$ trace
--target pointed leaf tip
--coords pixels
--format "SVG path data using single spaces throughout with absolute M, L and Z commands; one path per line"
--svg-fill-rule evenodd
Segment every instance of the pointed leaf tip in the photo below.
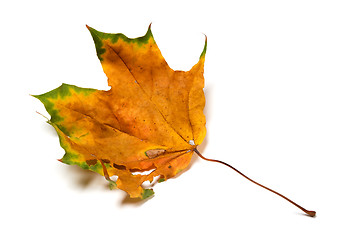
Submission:
M 116 189 L 117 187 L 117 186 L 116 182 L 112 181 L 111 182 L 110 180 L 109 185 L 110 190 Z
M 153 189 L 144 189 L 142 195 L 142 199 L 145 199 L 151 197 L 153 194 L 154 196 L 154 193 Z
M 204 34 L 205 38 L 205 44 L 202 52 L 200 56 L 200 60 L 203 56 L 204 58 L 206 53 L 207 47 L 207 35 Z

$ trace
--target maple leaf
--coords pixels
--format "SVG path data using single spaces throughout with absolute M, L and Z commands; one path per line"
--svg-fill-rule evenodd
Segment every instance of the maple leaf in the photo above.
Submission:
M 125 191 L 133 198 L 145 198 L 153 193 L 151 189 L 143 189 L 141 185 L 146 181 L 150 181 L 159 176 L 162 182 L 173 177 L 188 166 L 195 147 L 203 142 L 206 132 L 203 110 L 205 103 L 203 88 L 204 84 L 203 71 L 207 41 L 197 64 L 189 71 L 174 71 L 168 66 L 156 44 L 149 25 L 148 30 L 144 36 L 133 39 L 129 38 L 122 34 L 109 34 L 100 32 L 88 27 L 95 43 L 97 53 L 111 89 L 107 91 L 85 88 L 64 84 L 56 89 L 41 95 L 35 95 L 44 105 L 51 118 L 48 122 L 54 127 L 58 134 L 61 146 L 66 151 L 61 161 L 68 164 L 75 164 L 103 175 L 111 182 L 110 176 L 118 176 L 116 183 L 117 187 Z M 149 174 L 137 173 L 149 171 Z
M 159 181 L 164 181 L 175 176 L 189 165 L 193 152 L 205 160 L 220 163 L 232 169 L 253 183 L 287 200 L 310 216 L 315 216 L 316 212 L 307 210 L 281 194 L 251 179 L 227 163 L 217 160 L 206 158 L 197 150 L 197 146 L 202 143 L 206 133 L 204 110 L 205 101 L 203 89 L 204 85 L 203 69 L 207 44 L 206 39 L 203 50 L 197 63 L 188 71 L 174 71 L 168 66 L 154 40 L 150 26 L 144 36 L 132 39 L 122 34 L 109 34 L 101 32 L 87 26 L 94 40 L 98 57 L 101 63 L 111 89 L 107 91 L 79 87 L 65 84 L 45 94 L 35 95 L 44 105 L 51 118 L 48 122 L 55 128 L 59 137 L 61 147 L 65 150 L 65 154 L 60 161 L 67 164 L 73 164 L 98 173 L 104 176 L 111 184 L 127 192 L 131 198 L 146 198 L 154 194 L 152 189 L 143 189 L 142 184 L 146 181 L 153 181 L 155 177 L 159 177 Z M 110 179 L 111 175 L 118 177 L 116 182 Z

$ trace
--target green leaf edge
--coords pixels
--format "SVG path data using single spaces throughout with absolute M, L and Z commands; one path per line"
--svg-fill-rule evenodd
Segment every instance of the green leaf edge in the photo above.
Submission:
M 71 134 L 62 125 L 58 124 L 64 120 L 64 118 L 59 115 L 59 113 L 58 109 L 54 108 L 54 105 L 53 100 L 60 98 L 60 99 L 64 99 L 72 96 L 71 90 L 79 94 L 84 94 L 82 95 L 87 96 L 90 94 L 100 90 L 89 88 L 83 88 L 68 84 L 63 83 L 62 85 L 50 91 L 43 94 L 37 95 L 31 95 L 34 97 L 38 99 L 44 104 L 46 111 L 50 114 L 51 118 L 49 121 L 57 125 L 57 126 L 61 131 L 67 135 Z
M 141 200 L 142 198 L 142 200 L 150 197 L 154 195 L 154 193 L 153 189 L 143 189 L 142 196 Z
M 48 123 L 54 127 L 58 135 L 59 139 L 60 146 L 65 150 L 65 154 L 60 161 L 66 164 L 71 165 L 77 165 L 82 168 L 86 170 L 90 170 L 97 173 L 102 174 L 103 170 L 102 171 L 102 166 L 100 162 L 98 162 L 94 165 L 89 165 L 85 162 L 76 161 L 76 159 L 79 159 L 79 154 L 74 153 L 69 147 L 67 143 L 65 142 L 64 138 L 58 130 L 59 130 L 67 136 L 69 135 L 68 131 L 61 125 L 56 123 L 63 121 L 63 117 L 60 116 L 58 110 L 54 108 L 54 104 L 52 100 L 60 98 L 61 99 L 72 96 L 71 90 L 79 94 L 86 96 L 98 90 L 90 88 L 83 88 L 68 84 L 63 83 L 62 85 L 50 91 L 43 94 L 37 95 L 30 95 L 40 100 L 44 104 L 46 111 L 50 114 L 51 118 Z M 112 167 L 108 164 L 104 163 L 107 168 Z
M 121 33 L 107 33 L 101 32 L 93 28 L 86 25 L 91 34 L 96 47 L 97 55 L 100 61 L 103 61 L 103 58 L 100 56 L 105 53 L 106 49 L 103 46 L 102 40 L 109 39 L 110 39 L 112 44 L 116 43 L 119 39 L 120 39 L 129 44 L 136 43 L 140 46 L 144 45 L 144 44 L 148 43 L 149 39 L 152 38 L 153 40 L 153 36 L 151 30 L 151 23 L 145 35 L 140 37 L 134 38 L 130 38 L 125 35 Z
M 103 61 L 103 58 L 100 56 L 105 53 L 106 49 L 103 46 L 102 40 L 106 39 L 110 39 L 112 43 L 113 44 L 117 42 L 119 38 L 120 39 L 130 44 L 132 43 L 136 43 L 140 46 L 145 45 L 143 44 L 149 43 L 148 42 L 151 37 L 156 45 L 153 35 L 151 31 L 151 24 L 150 24 L 147 31 L 145 35 L 140 37 L 134 38 L 130 38 L 125 35 L 121 33 L 107 33 L 101 32 L 87 25 L 86 26 L 90 32 L 92 36 L 93 40 L 95 44 L 97 55 L 100 61 Z M 205 37 L 205 44 L 200 56 L 199 59 L 201 59 L 205 57 L 207 49 L 207 37 Z

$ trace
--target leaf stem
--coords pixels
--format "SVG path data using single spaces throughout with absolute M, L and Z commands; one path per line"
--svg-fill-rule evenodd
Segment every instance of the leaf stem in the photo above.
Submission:
M 308 216 L 313 217 L 316 215 L 316 212 L 307 210 L 293 201 L 281 194 L 259 183 L 253 180 L 248 177 L 232 166 L 226 163 L 219 160 L 205 158 L 196 148 L 192 149 L 195 151 L 197 155 L 203 159 L 208 161 L 220 163 L 227 166 L 242 176 L 248 180 L 261 187 L 283 198 L 289 202 L 297 207 L 308 215 Z

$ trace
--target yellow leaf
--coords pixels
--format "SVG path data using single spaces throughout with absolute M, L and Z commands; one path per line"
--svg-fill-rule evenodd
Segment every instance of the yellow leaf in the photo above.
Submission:
M 58 88 L 44 94 L 35 96 L 44 104 L 51 117 L 49 122 L 57 131 L 61 146 L 65 149 L 65 154 L 61 161 L 68 164 L 76 164 L 83 168 L 97 172 L 111 181 L 109 177 L 118 176 L 116 183 L 117 187 L 125 191 L 133 198 L 144 198 L 152 195 L 153 191 L 141 188 L 144 181 L 150 181 L 159 176 L 163 181 L 173 177 L 189 165 L 195 147 L 203 142 L 206 132 L 203 110 L 205 103 L 203 90 L 204 84 L 203 72 L 206 47 L 206 42 L 202 53 L 196 65 L 189 71 L 175 71 L 170 68 L 164 59 L 154 40 L 150 27 L 144 36 L 133 39 L 129 38 L 122 34 L 109 34 L 100 32 L 88 27 L 96 46 L 97 53 L 111 89 L 107 91 L 77 87 L 72 85 L 64 84 Z

